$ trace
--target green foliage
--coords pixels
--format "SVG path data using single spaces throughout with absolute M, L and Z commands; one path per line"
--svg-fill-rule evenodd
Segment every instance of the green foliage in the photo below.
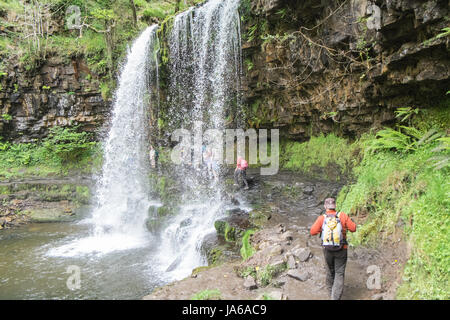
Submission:
M 249 259 L 255 252 L 254 248 L 251 245 L 249 241 L 250 236 L 256 232 L 256 230 L 250 229 L 248 230 L 246 230 L 242 238 L 242 246 L 240 250 L 241 257 L 242 257 L 244 261 Z
M 263 300 L 273 300 L 275 299 L 268 294 L 269 293 L 264 293 L 262 297 Z
M 396 112 L 395 110 L 396 118 L 401 118 L 400 121 L 403 122 L 409 119 L 414 115 L 416 115 L 420 112 L 420 108 L 404 107 L 402 108 L 397 108 Z
M 423 44 L 428 45 L 434 40 L 444 37 L 450 36 L 450 27 L 446 27 L 440 30 L 442 31 L 442 32 L 431 38 L 423 42 Z
M 256 273 L 256 277 L 261 286 L 266 286 L 270 284 L 275 276 L 287 269 L 287 267 L 286 263 L 284 263 L 278 266 L 268 265 L 267 265 L 263 268 L 258 269 Z
M 8 114 L 2 114 L 1 116 L 3 120 L 8 121 L 12 120 L 12 116 Z
M 66 173 L 70 169 L 75 169 L 85 171 L 95 170 L 100 168 L 102 159 L 101 152 L 98 144 L 94 142 L 89 142 L 89 133 L 78 133 L 75 128 L 53 128 L 51 134 L 41 142 L 25 143 L 16 144 L 8 142 L 0 142 L 0 176 L 8 178 L 26 176 L 42 176 Z
M 247 266 L 247 267 L 241 270 L 239 270 L 239 273 L 238 273 L 240 277 L 245 278 L 249 276 L 249 275 L 253 277 L 254 278 L 256 278 L 257 274 L 255 267 Z
M 100 84 L 101 95 L 104 101 L 106 101 L 111 98 L 111 90 L 109 84 L 105 82 L 104 82 Z
M 413 127 L 402 126 L 398 126 L 398 129 L 387 128 L 383 130 L 377 131 L 376 139 L 368 141 L 368 151 L 373 153 L 374 152 L 382 150 L 392 150 L 396 152 L 405 153 L 416 150 L 422 146 L 431 143 L 445 134 L 434 129 L 431 129 L 425 132 Z
M 338 166 L 335 168 L 330 168 L 334 171 L 329 173 L 326 169 L 324 173 L 326 177 L 331 178 L 337 174 L 348 174 L 354 162 L 358 160 L 354 155 L 358 150 L 357 145 L 348 143 L 344 138 L 340 138 L 333 134 L 325 135 L 322 134 L 316 137 L 311 137 L 309 141 L 303 143 L 292 141 L 282 141 L 280 162 L 282 169 L 297 171 L 314 175 L 322 174 L 320 170 L 319 173 L 314 173 L 315 169 L 325 169 L 330 166 Z M 335 177 L 339 180 L 339 175 Z
M 253 62 L 249 59 L 247 59 L 249 58 L 245 59 L 244 63 L 245 63 L 247 67 L 247 71 L 248 71 L 252 70 L 254 66 Z
M 197 293 L 191 297 L 191 300 L 220 300 L 221 298 L 221 292 L 217 289 L 210 290 L 208 289 L 206 290 L 204 290 Z
M 87 151 L 91 149 L 95 142 L 90 141 L 90 135 L 86 132 L 77 132 L 78 127 L 67 128 L 55 127 L 50 129 L 49 135 L 43 144 L 44 148 L 48 150 L 48 152 L 55 155 L 63 162 L 76 161 Z
M 399 130 L 382 130 L 375 136 L 369 135 L 357 142 L 362 149 L 363 159 L 353 170 L 356 182 L 343 188 L 339 194 L 337 201 L 339 209 L 352 215 L 366 217 L 364 224 L 358 227 L 357 232 L 348 236 L 349 242 L 353 245 L 364 244 L 375 245 L 401 230 L 406 233 L 412 243 L 412 252 L 404 273 L 404 282 L 398 292 L 398 296 L 403 299 L 446 299 L 450 297 L 449 282 L 450 232 L 448 215 L 449 199 L 448 165 L 436 166 L 433 159 L 438 151 L 449 157 L 448 137 L 444 137 L 437 129 L 431 129 L 425 132 L 412 127 L 400 127 Z

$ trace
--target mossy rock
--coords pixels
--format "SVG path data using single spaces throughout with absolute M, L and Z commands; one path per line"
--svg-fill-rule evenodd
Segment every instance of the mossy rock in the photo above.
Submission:
M 200 273 L 200 272 L 205 271 L 212 268 L 214 266 L 210 265 L 208 266 L 201 266 L 193 269 L 191 275 L 191 276 L 195 276 Z
M 160 217 L 162 217 L 175 214 L 177 212 L 177 208 L 170 206 L 161 206 L 157 208 L 157 215 Z
M 271 219 L 271 209 L 265 206 L 260 208 L 252 210 L 249 214 L 249 219 L 250 223 L 260 228 L 264 226 L 267 222 L 267 221 Z
M 236 239 L 236 228 L 231 226 L 230 225 L 227 221 L 219 220 L 217 220 L 214 224 L 216 230 L 218 234 L 224 237 L 226 241 L 230 242 L 234 242 Z
M 31 222 L 41 223 L 52 222 L 67 222 L 75 220 L 75 213 L 72 211 L 66 211 L 61 208 L 42 208 L 44 209 L 25 210 L 23 213 L 29 217 Z

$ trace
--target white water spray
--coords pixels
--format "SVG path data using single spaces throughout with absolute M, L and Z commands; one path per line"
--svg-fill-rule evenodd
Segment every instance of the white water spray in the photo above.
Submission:
M 232 104 L 239 104 L 238 94 L 239 90 L 239 77 L 241 70 L 240 24 L 238 12 L 239 0 L 210 0 L 200 7 L 192 8 L 176 16 L 169 38 L 170 88 L 169 93 L 171 104 L 171 126 L 193 127 L 194 122 L 201 121 L 206 128 L 225 129 L 225 110 L 230 110 Z M 161 236 L 157 262 L 163 272 L 171 279 L 179 279 L 189 275 L 193 268 L 207 264 L 201 250 L 201 246 L 206 235 L 215 232 L 214 222 L 224 214 L 226 209 L 223 200 L 223 180 L 208 180 L 202 172 L 191 167 L 178 167 L 178 174 L 186 190 L 183 196 L 183 202 L 177 215 L 171 217 Z
M 101 175 L 97 180 L 96 197 L 96 206 L 93 211 L 92 216 L 88 221 L 94 225 L 93 235 L 87 238 L 79 239 L 62 247 L 51 250 L 50 255 L 59 255 L 72 256 L 83 253 L 103 253 L 139 247 L 148 243 L 149 234 L 145 227 L 145 222 L 148 216 L 149 199 L 148 170 L 149 166 L 147 158 L 148 142 L 148 111 L 150 94 L 149 89 L 151 79 L 157 77 L 157 61 L 154 54 L 157 42 L 156 34 L 157 24 L 147 28 L 134 42 L 128 53 L 126 61 L 121 71 L 118 88 L 115 94 L 111 124 L 108 135 L 104 143 L 104 162 Z

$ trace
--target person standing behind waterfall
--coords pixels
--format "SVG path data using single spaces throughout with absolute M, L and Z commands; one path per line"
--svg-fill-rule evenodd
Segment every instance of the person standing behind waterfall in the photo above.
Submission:
M 156 168 L 158 156 L 158 153 L 156 149 L 151 145 L 150 146 L 149 154 L 150 164 L 152 168 Z
M 245 185 L 245 190 L 249 189 L 248 184 L 246 177 L 246 169 L 248 168 L 248 164 L 246 160 L 241 157 L 238 157 L 237 160 L 237 165 L 235 170 L 234 175 L 235 184 L 241 187 L 241 186 L 239 182 L 240 177 L 243 181 Z
M 326 285 L 332 300 L 340 300 L 343 292 L 344 282 L 344 277 L 347 259 L 347 250 L 346 231 L 356 232 L 356 225 L 344 212 L 336 212 L 336 204 L 334 198 L 326 198 L 324 204 L 324 208 L 326 209 L 326 213 L 318 217 L 312 226 L 310 230 L 311 235 L 321 234 L 324 257 L 327 266 Z

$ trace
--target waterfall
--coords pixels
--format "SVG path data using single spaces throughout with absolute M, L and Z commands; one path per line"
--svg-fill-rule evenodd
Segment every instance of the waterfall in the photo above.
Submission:
M 179 212 L 169 217 L 158 234 L 153 235 L 145 229 L 145 223 L 150 205 L 148 173 L 149 107 L 150 100 L 158 100 L 158 65 L 155 52 L 159 46 L 156 35 L 157 26 L 150 26 L 133 43 L 121 72 L 114 102 L 110 129 L 104 144 L 104 162 L 101 174 L 97 179 L 96 204 L 89 222 L 94 226 L 92 234 L 89 238 L 76 239 L 70 243 L 50 250 L 50 254 L 70 256 L 87 253 L 103 253 L 146 246 L 152 243 L 156 247 L 151 259 L 152 267 L 168 279 L 180 279 L 189 274 L 194 268 L 207 263 L 201 252 L 201 247 L 205 236 L 215 232 L 214 222 L 223 215 L 228 208 L 224 198 L 224 184 L 220 175 L 218 179 L 206 178 L 203 169 L 190 166 L 178 166 L 175 171 L 184 187 Z M 196 125 L 201 124 L 200 129 L 224 129 L 229 121 L 230 111 L 239 107 L 239 90 L 241 69 L 240 22 L 238 11 L 239 0 L 211 0 L 201 5 L 176 15 L 168 38 L 169 50 L 169 74 L 168 111 L 171 120 L 170 127 L 194 129 Z
M 239 82 L 241 70 L 240 24 L 238 10 L 239 0 L 210 0 L 201 6 L 189 9 L 175 17 L 169 37 L 169 57 L 170 79 L 169 95 L 170 101 L 169 113 L 171 114 L 172 127 L 194 129 L 195 124 L 201 124 L 201 129 L 224 129 L 226 124 L 226 111 L 239 104 Z M 225 213 L 226 207 L 223 201 L 223 186 L 222 179 L 207 179 L 202 172 L 191 167 L 179 166 L 178 175 L 186 187 L 180 212 L 173 217 L 163 232 L 160 240 L 160 252 L 158 261 L 163 271 L 168 271 L 172 279 L 184 278 L 194 268 L 207 263 L 201 253 L 201 246 L 205 236 L 214 232 L 214 221 Z
M 103 143 L 104 161 L 101 174 L 97 179 L 95 200 L 96 204 L 91 217 L 88 221 L 94 225 L 93 235 L 88 238 L 79 239 L 69 244 L 51 251 L 55 255 L 73 255 L 92 252 L 105 253 L 117 250 L 134 248 L 148 243 L 148 232 L 145 227 L 145 221 L 148 215 L 149 202 L 148 161 L 148 112 L 150 100 L 152 96 L 150 88 L 158 78 L 156 50 L 158 45 L 156 36 L 157 24 L 147 28 L 134 42 L 128 52 L 126 61 L 121 70 L 117 89 L 115 94 L 110 128 L 107 137 Z

